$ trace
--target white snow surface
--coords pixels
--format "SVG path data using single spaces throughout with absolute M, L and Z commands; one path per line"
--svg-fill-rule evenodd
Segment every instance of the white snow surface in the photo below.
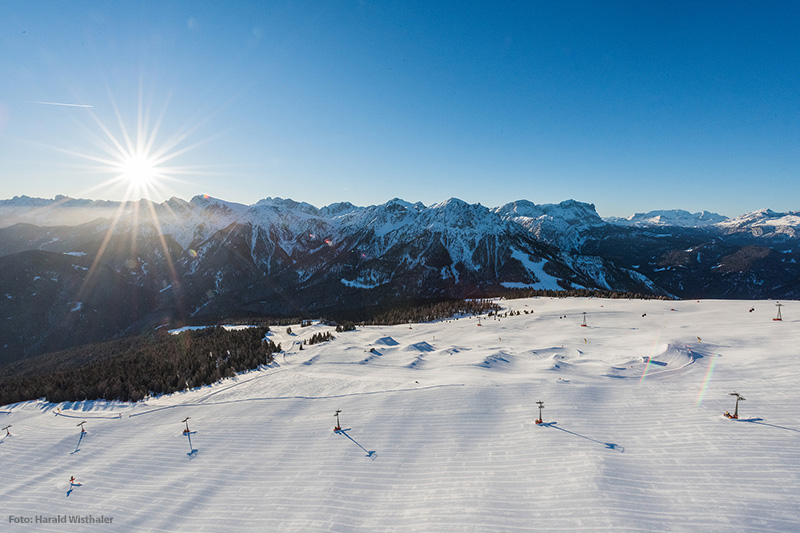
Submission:
M 6 515 L 20 517 L 88 516 L 113 518 L 112 524 L 80 524 L 79 531 L 753 531 L 797 531 L 800 518 L 800 422 L 798 418 L 800 365 L 800 302 L 783 302 L 783 322 L 776 322 L 774 301 L 647 301 L 539 298 L 499 302 L 503 308 L 522 312 L 521 316 L 468 318 L 424 324 L 360 328 L 298 351 L 301 340 L 333 328 L 319 323 L 303 328 L 274 328 L 269 338 L 285 347 L 273 364 L 209 386 L 135 403 L 93 401 L 58 404 L 36 401 L 0 407 L 0 427 L 11 424 L 11 437 L 1 437 L 3 531 L 65 531 L 65 523 L 11 524 Z M 733 390 L 743 394 L 738 421 L 721 416 L 734 408 Z M 335 410 L 341 409 L 342 434 L 333 432 Z M 536 425 L 538 400 L 544 401 L 544 425 Z M 192 456 L 182 420 L 190 417 Z M 85 420 L 86 435 L 80 440 L 78 423 Z M 580 327 L 585 311 L 588 327 Z
M 535 275 L 539 281 L 526 287 L 527 288 L 533 288 L 549 290 L 563 290 L 558 284 L 558 279 L 544 271 L 545 262 L 542 260 L 538 262 L 531 261 L 526 254 L 514 248 L 510 256 L 519 261 L 530 272 Z M 502 285 L 511 288 L 518 288 L 513 283 L 507 282 Z

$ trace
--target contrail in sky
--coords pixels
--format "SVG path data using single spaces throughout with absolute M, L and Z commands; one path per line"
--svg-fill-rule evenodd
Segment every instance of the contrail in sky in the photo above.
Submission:
M 60 106 L 73 107 L 88 108 L 92 108 L 92 105 L 67 103 L 51 102 L 37 101 L 33 101 L 29 103 L 47 105 Z

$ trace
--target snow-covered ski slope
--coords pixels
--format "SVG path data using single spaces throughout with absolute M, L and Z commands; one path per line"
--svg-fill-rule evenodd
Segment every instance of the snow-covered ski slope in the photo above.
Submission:
M 542 298 L 499 302 L 504 307 L 524 314 L 500 319 L 473 318 L 391 327 L 364 327 L 299 351 L 297 343 L 328 326 L 293 327 L 294 336 L 276 327 L 271 335 L 287 349 L 272 365 L 211 386 L 133 404 L 94 402 L 56 405 L 36 402 L 0 407 L 0 426 L 13 425 L 0 444 L 3 479 L 0 490 L 3 514 L 18 517 L 88 516 L 114 518 L 110 524 L 80 524 L 84 531 L 799 531 L 800 522 L 800 302 L 785 302 L 782 322 L 774 322 L 775 302 L 713 301 L 645 301 Z M 2 515 L 3 531 L 65 531 L 65 524 L 18 524 Z M 733 390 L 743 394 L 738 420 L 725 419 L 722 413 L 734 410 Z M 343 433 L 333 433 L 335 410 L 340 409 Z M 544 424 L 536 426 L 538 400 L 544 401 Z M 191 432 L 192 456 L 182 422 L 187 416 Z M 85 420 L 86 435 L 80 440 L 79 423 Z

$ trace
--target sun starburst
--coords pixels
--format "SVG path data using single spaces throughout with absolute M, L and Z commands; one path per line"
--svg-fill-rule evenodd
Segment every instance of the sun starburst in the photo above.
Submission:
M 153 160 L 149 158 L 147 154 L 135 153 L 123 158 L 119 163 L 120 178 L 128 181 L 134 188 L 143 189 L 147 189 L 159 176 L 159 169 Z
M 94 149 L 89 151 L 57 149 L 88 161 L 87 170 L 104 175 L 106 179 L 80 194 L 98 190 L 108 195 L 119 197 L 119 187 L 123 188 L 122 201 L 112 219 L 77 296 L 79 302 L 107 252 L 116 240 L 117 229 L 121 224 L 130 242 L 130 264 L 138 264 L 136 259 L 142 245 L 135 242 L 144 235 L 156 235 L 156 242 L 166 263 L 167 277 L 163 283 L 172 287 L 176 299 L 181 299 L 177 289 L 180 285 L 172 255 L 162 228 L 164 216 L 179 221 L 179 217 L 173 212 L 168 203 L 156 205 L 153 200 L 177 195 L 168 186 L 168 182 L 183 182 L 182 175 L 206 173 L 199 167 L 175 165 L 185 154 L 208 140 L 192 143 L 188 141 L 202 123 L 181 128 L 170 135 L 164 135 L 167 104 L 161 106 L 161 112 L 153 119 L 150 105 L 145 105 L 140 85 L 135 121 L 123 119 L 123 114 L 111 96 L 111 102 L 115 121 L 105 122 L 98 115 L 96 106 L 87 109 L 92 121 L 89 125 L 80 123 Z M 136 228 L 143 225 L 151 227 L 153 231 L 139 232 Z

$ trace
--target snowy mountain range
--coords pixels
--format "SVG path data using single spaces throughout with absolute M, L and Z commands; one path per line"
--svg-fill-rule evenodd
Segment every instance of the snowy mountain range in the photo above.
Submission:
M 61 196 L 50 200 L 21 197 L 0 201 L 0 296 L 0 314 L 9 326 L 0 332 L 0 362 L 138 330 L 156 323 L 251 315 L 296 316 L 350 313 L 354 317 L 363 311 L 410 300 L 493 295 L 512 289 L 598 289 L 687 298 L 800 298 L 799 212 L 779 213 L 763 210 L 730 219 L 709 212 L 663 211 L 638 214 L 628 219 L 602 220 L 593 205 L 572 200 L 542 205 L 523 200 L 492 208 L 452 199 L 431 206 L 394 199 L 380 205 L 358 206 L 345 202 L 319 208 L 289 199 L 267 198 L 249 206 L 198 195 L 188 202 L 177 197 L 156 205 L 145 200 L 125 203 L 73 199 Z
M 655 226 L 695 227 L 707 227 L 716 224 L 723 223 L 729 219 L 725 216 L 705 211 L 694 213 L 679 209 L 677 210 L 661 210 L 651 211 L 647 213 L 637 213 L 627 218 L 611 217 L 605 219 L 607 222 L 615 224 L 640 227 Z

